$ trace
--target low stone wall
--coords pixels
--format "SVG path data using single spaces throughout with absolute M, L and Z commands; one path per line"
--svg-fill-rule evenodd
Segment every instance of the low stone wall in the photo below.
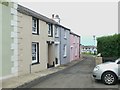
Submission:
M 102 62 L 102 57 L 96 57 L 95 60 L 96 65 L 103 63 Z
M 104 64 L 104 62 L 115 62 L 116 59 L 118 59 L 118 57 L 103 57 L 102 59 Z

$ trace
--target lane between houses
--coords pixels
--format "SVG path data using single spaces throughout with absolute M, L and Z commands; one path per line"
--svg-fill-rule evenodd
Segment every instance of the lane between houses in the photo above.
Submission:
M 110 85 L 112 86 L 104 85 L 104 84 L 100 82 L 96 82 L 93 78 L 92 75 L 92 71 L 95 65 L 94 58 L 93 56 L 85 56 L 83 61 L 82 61 L 71 67 L 66 69 L 61 72 L 54 75 L 46 78 L 40 82 L 37 83 L 37 81 L 35 85 L 31 85 L 32 88 L 118 88 L 118 84 L 116 85 Z

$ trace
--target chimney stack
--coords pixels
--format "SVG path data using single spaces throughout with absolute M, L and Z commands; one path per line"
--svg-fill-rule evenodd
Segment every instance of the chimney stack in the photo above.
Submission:
M 52 19 L 56 21 L 56 22 L 60 24 L 60 19 L 59 15 L 52 14 Z
M 54 19 L 54 14 L 52 14 L 52 19 Z

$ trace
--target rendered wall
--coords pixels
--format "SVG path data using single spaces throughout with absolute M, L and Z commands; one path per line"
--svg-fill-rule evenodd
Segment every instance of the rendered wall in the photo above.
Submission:
M 1 12 L 2 16 L 2 79 L 4 79 L 15 76 L 16 74 L 17 76 L 17 66 L 18 68 L 17 59 L 17 29 L 14 27 L 17 27 L 17 16 L 16 18 L 17 14 L 16 10 L 17 8 L 17 3 L 9 2 L 2 2 L 2 14 Z
M 11 59 L 11 53 L 12 55 L 11 46 L 11 41 L 12 43 L 11 38 L 11 18 L 12 20 L 10 13 L 11 8 L 10 8 L 9 4 L 8 6 L 2 4 L 2 76 L 10 75 L 11 73 L 12 64 Z
M 30 67 L 31 69 L 31 73 L 33 72 L 37 72 L 42 70 L 47 69 L 47 57 L 48 59 L 47 52 L 47 44 L 46 42 L 48 38 L 47 37 L 48 33 L 47 35 L 47 26 L 46 22 L 39 20 L 39 30 L 40 34 L 38 35 L 33 35 L 32 32 L 32 16 L 24 15 L 26 14 L 19 13 L 18 15 L 18 19 L 19 23 L 18 24 L 19 28 L 18 32 L 19 30 L 19 36 L 18 34 L 19 40 L 19 44 L 18 48 L 19 54 L 18 59 L 19 57 L 19 75 L 29 74 L 30 72 Z M 32 63 L 32 42 L 39 42 L 39 62 L 41 63 L 37 64 L 31 65 Z
M 60 56 L 61 60 L 60 58 L 61 62 L 60 60 L 61 64 L 68 64 L 66 63 L 70 62 L 70 31 L 68 30 L 66 30 L 66 38 L 64 38 L 64 28 L 61 28 L 61 32 L 60 30 L 61 34 L 60 33 L 61 37 L 60 35 L 61 39 L 61 50 L 60 48 L 61 52 L 61 58 Z M 63 49 L 65 43 L 67 46 L 67 54 L 65 58 L 64 56 L 64 50 Z
M 0 77 L 2 77 L 2 5 L 0 1 Z M 0 89 L 2 89 L 2 80 L 0 80 Z

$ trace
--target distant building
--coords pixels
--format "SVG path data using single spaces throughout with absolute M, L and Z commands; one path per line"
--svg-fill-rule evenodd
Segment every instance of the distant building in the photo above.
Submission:
M 97 51 L 97 47 L 95 46 L 86 46 L 82 45 L 81 48 L 81 52 L 84 53 L 89 53 L 94 54 L 95 53 L 96 55 Z

